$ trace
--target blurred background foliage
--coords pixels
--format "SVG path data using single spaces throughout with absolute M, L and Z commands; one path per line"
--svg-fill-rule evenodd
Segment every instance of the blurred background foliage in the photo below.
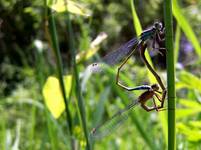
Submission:
M 69 136 L 66 130 L 65 114 L 63 113 L 57 120 L 52 116 L 51 111 L 47 107 L 42 94 L 42 90 L 45 83 L 49 76 L 56 76 L 56 66 L 55 57 L 53 53 L 47 27 L 47 18 L 44 5 L 45 1 L 15 0 L 10 1 L 4 0 L 0 0 L 0 7 L 0 115 L 0 149 L 4 150 L 11 149 L 31 149 L 35 150 L 42 149 L 71 149 L 70 144 Z M 140 92 L 128 92 L 124 91 L 115 85 L 115 69 L 111 69 L 105 73 L 88 75 L 85 69 L 89 64 L 98 60 L 111 50 L 116 48 L 136 35 L 133 25 L 130 0 L 81 0 L 75 2 L 90 11 L 90 16 L 85 16 L 73 13 L 70 17 L 72 23 L 76 52 L 77 56 L 81 56 L 77 66 L 79 70 L 79 74 L 82 94 L 85 106 L 88 131 L 113 115 L 115 111 L 123 107 L 139 95 Z M 201 1 L 197 0 L 177 0 L 181 12 L 192 29 L 198 41 L 198 52 L 186 33 L 185 26 L 182 28 L 182 20 L 174 19 L 175 47 L 175 51 L 177 56 L 176 63 L 177 113 L 177 149 L 201 149 L 201 82 L 201 56 L 198 54 L 201 41 Z M 93 145 L 94 149 L 165 149 L 167 146 L 167 126 L 166 111 L 148 113 L 138 107 L 131 118 L 117 131 L 110 136 L 95 142 Z M 163 21 L 163 0 L 149 0 L 145 1 L 135 0 L 135 8 L 143 28 L 144 29 L 152 25 L 154 21 Z M 72 58 L 69 48 L 69 37 L 67 36 L 66 19 L 66 14 L 54 12 L 55 17 L 60 49 L 63 63 L 64 75 L 71 75 Z M 71 89 L 69 99 L 69 108 L 72 116 L 73 124 L 74 145 L 76 149 L 83 149 L 86 145 L 78 109 L 74 84 L 69 84 L 65 82 L 67 90 Z M 147 70 L 139 58 L 140 57 L 134 57 L 126 66 L 122 74 L 121 79 L 130 86 L 134 86 L 144 84 L 149 84 L 149 80 L 147 76 Z M 166 81 L 165 58 L 150 51 L 150 55 L 155 66 L 162 77 L 164 82 Z M 107 38 L 94 47 L 92 42 L 103 31 Z M 87 53 L 88 57 L 85 58 L 81 53 Z

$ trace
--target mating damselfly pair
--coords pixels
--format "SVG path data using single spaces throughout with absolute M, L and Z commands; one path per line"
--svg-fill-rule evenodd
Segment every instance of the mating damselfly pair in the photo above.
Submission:
M 156 43 L 160 44 L 159 43 L 164 41 L 164 37 L 162 40 L 162 38 L 164 35 L 164 29 L 161 22 L 155 22 L 154 25 L 147 29 L 143 31 L 139 37 L 135 38 L 133 38 L 129 41 L 116 50 L 113 51 L 108 54 L 104 57 L 103 56 L 102 62 L 96 63 L 94 63 L 89 66 L 91 71 L 99 71 L 102 69 L 103 63 L 110 65 L 114 65 L 116 64 L 123 59 L 124 59 L 120 66 L 119 65 L 116 77 L 116 84 L 124 89 L 129 90 L 127 91 L 140 90 L 146 90 L 136 99 L 138 100 L 134 100 L 124 109 L 119 111 L 115 114 L 107 121 L 103 124 L 92 129 L 91 136 L 95 138 L 100 138 L 105 136 L 112 132 L 114 130 L 123 123 L 127 119 L 130 112 L 137 104 L 140 104 L 143 109 L 147 111 L 157 110 L 155 111 L 157 111 L 164 107 L 163 106 L 166 95 L 166 91 L 165 87 L 162 82 L 159 75 L 158 75 L 148 62 L 144 54 L 147 47 L 147 41 L 152 40 L 152 46 L 153 50 L 157 50 L 161 54 L 160 50 L 165 50 L 165 48 L 161 47 L 155 47 Z M 148 85 L 143 85 L 136 87 L 128 87 L 124 85 L 119 82 L 119 75 L 120 71 L 125 64 L 135 51 L 135 50 L 139 50 L 141 58 L 147 67 L 152 73 L 155 77 L 158 83 L 159 84 L 154 84 L 150 86 Z M 154 107 L 148 107 L 145 103 L 152 98 L 153 100 Z M 158 99 L 160 101 L 160 105 L 156 107 L 156 103 L 154 97 Z M 159 91 L 160 87 L 162 90 L 162 92 Z

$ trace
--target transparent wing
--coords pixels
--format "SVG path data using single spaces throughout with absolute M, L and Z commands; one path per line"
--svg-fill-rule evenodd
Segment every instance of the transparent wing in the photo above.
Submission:
M 117 49 L 111 52 L 105 56 L 104 55 L 103 62 L 107 63 L 105 64 L 113 65 L 117 63 L 123 58 L 129 54 L 133 49 L 133 47 L 137 45 L 139 40 L 137 39 L 139 38 L 132 38 L 132 39 Z
M 112 132 L 114 131 L 120 126 L 127 120 L 132 109 L 133 108 L 138 104 L 139 104 L 138 100 L 134 100 L 131 104 L 129 104 L 126 108 L 119 111 L 115 114 L 107 121 L 103 124 L 97 127 L 92 129 L 91 133 L 91 137 L 96 140 L 97 139 L 103 138 L 104 137 L 108 135 Z
M 90 68 L 92 72 L 102 71 L 101 70 L 104 62 L 105 63 L 109 65 L 114 65 L 118 63 L 119 61 L 127 56 L 134 50 L 136 49 L 133 49 L 135 45 L 136 46 L 139 42 L 139 39 L 137 38 L 132 38 L 132 39 L 117 49 L 111 52 L 102 58 L 102 64 L 101 62 L 97 63 L 94 63 L 90 65 Z

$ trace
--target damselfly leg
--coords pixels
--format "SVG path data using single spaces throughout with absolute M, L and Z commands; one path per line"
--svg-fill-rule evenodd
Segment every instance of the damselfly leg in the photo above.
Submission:
M 141 58 L 144 62 L 147 67 L 155 77 L 158 83 L 162 90 L 162 98 L 160 98 L 162 99 L 158 98 L 160 102 L 161 101 L 161 106 L 160 104 L 159 109 L 162 108 L 163 108 L 165 97 L 166 99 L 166 94 L 167 92 L 165 87 L 160 77 L 148 62 L 145 56 L 145 51 L 147 47 L 147 44 L 141 44 L 140 47 L 140 52 Z

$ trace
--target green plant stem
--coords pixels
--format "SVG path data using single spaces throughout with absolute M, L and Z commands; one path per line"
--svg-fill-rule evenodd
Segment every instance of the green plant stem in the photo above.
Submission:
M 69 46 L 71 53 L 72 58 L 71 62 L 72 62 L 73 73 L 75 81 L 75 92 L 77 97 L 78 103 L 79 112 L 81 117 L 82 125 L 84 130 L 84 134 L 86 139 L 87 146 L 86 144 L 86 149 L 89 150 L 91 149 L 89 137 L 88 130 L 87 131 L 86 116 L 85 118 L 86 114 L 84 104 L 80 88 L 79 76 L 77 68 L 76 61 L 75 56 L 76 58 L 75 50 L 74 37 L 71 22 L 67 7 L 66 6 L 67 14 L 67 26 L 69 41 Z M 69 5 L 67 0 L 64 0 L 65 6 Z
M 49 20 L 48 18 L 49 25 L 49 29 L 50 31 L 52 44 L 54 53 L 56 57 L 57 68 L 59 80 L 60 85 L 61 89 L 65 104 L 66 118 L 67 125 L 70 136 L 72 136 L 72 122 L 71 115 L 69 109 L 68 101 L 66 95 L 64 83 L 63 78 L 63 73 L 61 57 L 59 49 L 57 34 L 55 23 L 55 21 L 54 17 L 50 11 L 49 16 Z
M 176 104 L 175 99 L 175 66 L 174 62 L 175 62 L 174 56 L 173 45 L 173 34 L 172 7 L 172 1 L 170 0 L 165 0 L 164 3 L 164 8 L 165 14 L 164 12 L 165 26 L 165 33 L 166 41 L 167 57 L 167 77 L 168 95 L 168 150 L 175 150 L 176 148 L 175 128 L 175 108 Z

